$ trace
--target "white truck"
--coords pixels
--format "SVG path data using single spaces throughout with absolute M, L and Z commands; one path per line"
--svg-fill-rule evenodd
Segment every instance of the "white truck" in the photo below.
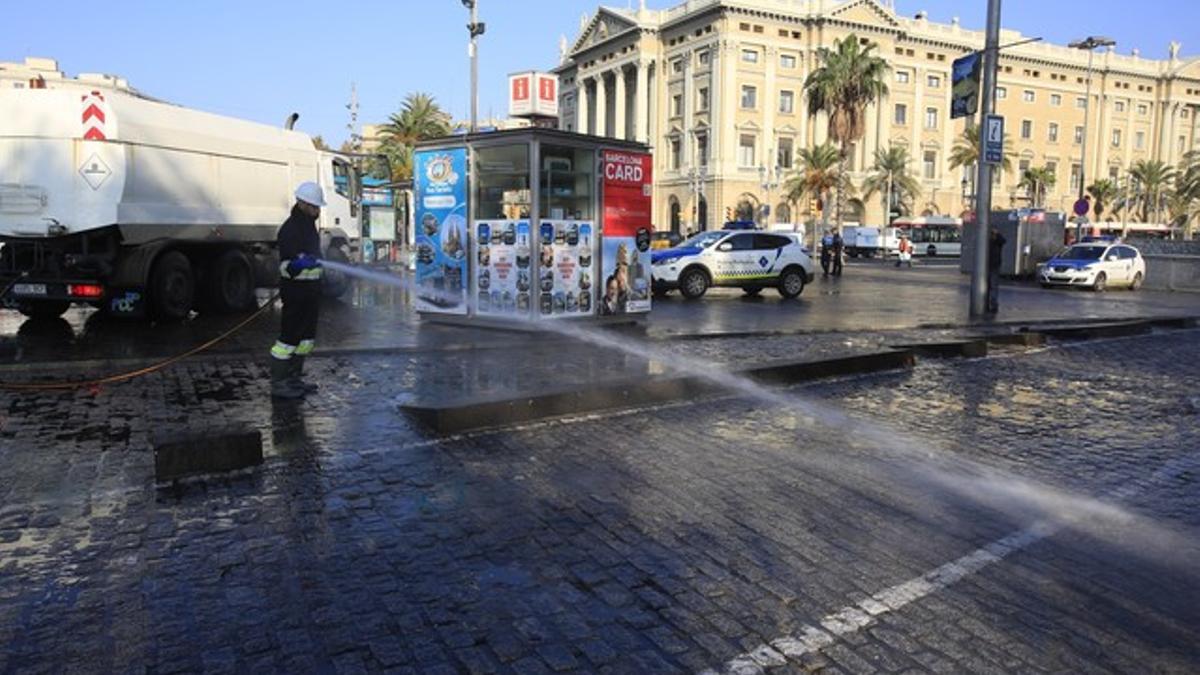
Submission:
M 857 226 L 844 226 L 842 230 L 845 249 L 848 256 L 854 258 L 860 257 L 871 258 L 877 255 L 889 256 L 896 255 L 898 251 L 899 230 L 893 227 Z
M 294 202 L 293 189 L 302 181 L 313 180 L 323 186 L 328 204 L 319 221 L 325 257 L 348 262 L 360 238 L 359 182 L 349 158 L 316 149 L 310 137 L 292 129 L 294 114 L 285 126 L 275 127 L 193 110 L 151 99 L 129 88 L 86 79 L 38 80 L 20 88 L 0 88 L 0 304 L 33 317 L 58 317 L 74 302 L 90 304 L 117 315 L 178 321 L 193 311 L 238 312 L 255 306 L 255 288 L 274 286 L 279 278 L 275 236 Z M 329 274 L 325 289 L 328 295 L 341 295 L 348 281 L 341 275 Z

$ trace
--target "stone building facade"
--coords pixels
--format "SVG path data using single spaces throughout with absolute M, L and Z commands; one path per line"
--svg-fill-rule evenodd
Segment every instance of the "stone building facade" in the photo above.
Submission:
M 855 184 L 860 185 L 880 147 L 905 145 L 924 192 L 909 210 L 914 214 L 959 214 L 968 208 L 974 181 L 961 169 L 950 169 L 949 153 L 967 121 L 949 119 L 951 64 L 956 58 L 984 47 L 984 32 L 952 23 L 933 23 L 923 14 L 901 17 L 887 0 L 689 0 L 665 10 L 601 8 L 582 20 L 576 41 L 561 44 L 560 128 L 650 143 L 656 153 L 656 228 L 681 230 L 715 228 L 730 214 L 782 224 L 805 222 L 811 215 L 811 204 L 791 204 L 782 199 L 782 184 L 797 169 L 796 151 L 827 141 L 826 115 L 808 116 L 803 81 L 819 63 L 816 51 L 852 34 L 878 44 L 877 52 L 889 62 L 888 95 L 869 108 L 867 136 L 851 150 L 849 164 Z M 1094 53 L 1087 145 L 1087 184 L 1099 177 L 1121 175 L 1137 159 L 1160 159 L 1173 164 L 1200 144 L 1200 59 L 1182 59 L 1174 42 L 1168 60 L 1153 60 L 1109 50 Z M 1026 194 L 1017 188 L 1021 168 L 1047 166 L 1056 172 L 1057 182 L 1046 198 L 1046 208 L 1069 210 L 1080 181 L 1088 65 L 1088 52 L 1053 44 L 1029 43 L 1002 51 L 997 105 L 1015 152 L 1012 170 L 995 175 L 994 205 L 1028 205 Z M 883 197 L 849 199 L 844 218 L 878 225 L 884 219 Z M 1000 43 L 1020 42 L 1024 36 L 1005 30 Z

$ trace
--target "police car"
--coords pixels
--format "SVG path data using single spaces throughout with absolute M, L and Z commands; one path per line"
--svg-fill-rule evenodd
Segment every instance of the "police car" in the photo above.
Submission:
M 1043 287 L 1060 286 L 1086 287 L 1100 293 L 1111 286 L 1124 286 L 1134 290 L 1140 288 L 1145 278 L 1146 270 L 1145 260 L 1137 249 L 1129 245 L 1099 240 L 1094 240 L 1073 245 L 1061 251 L 1044 264 L 1039 266 L 1038 278 Z
M 795 298 L 814 277 L 813 262 L 799 240 L 792 234 L 739 230 L 720 230 L 700 233 L 672 248 L 652 252 L 653 291 L 659 296 L 677 288 L 688 299 L 700 298 L 713 286 L 742 288 L 747 294 L 756 295 L 764 288 L 775 287 L 784 298 Z

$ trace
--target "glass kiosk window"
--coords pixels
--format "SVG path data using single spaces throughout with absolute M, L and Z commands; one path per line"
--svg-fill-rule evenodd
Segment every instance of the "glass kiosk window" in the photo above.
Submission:
M 554 220 L 590 220 L 594 218 L 593 207 L 593 195 L 595 183 L 595 152 L 591 150 L 549 145 L 541 145 L 540 185 L 540 218 Z
M 530 147 L 527 143 L 513 145 L 476 148 L 475 155 L 476 192 L 475 197 L 475 218 L 479 220 L 515 220 L 530 217 L 531 201 L 529 156 Z

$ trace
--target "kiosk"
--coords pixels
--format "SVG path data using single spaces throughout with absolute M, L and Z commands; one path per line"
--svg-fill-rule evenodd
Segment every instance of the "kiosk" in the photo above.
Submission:
M 598 320 L 630 320 L 651 311 L 650 253 L 652 200 L 652 158 L 646 145 L 549 129 L 527 128 L 441 138 L 418 143 L 413 157 L 417 308 L 422 317 L 444 320 L 555 320 L 594 317 Z

